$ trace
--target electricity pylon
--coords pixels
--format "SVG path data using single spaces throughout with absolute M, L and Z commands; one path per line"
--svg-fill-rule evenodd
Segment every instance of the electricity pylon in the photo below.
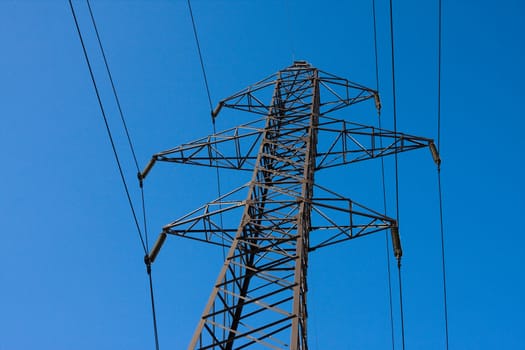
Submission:
M 314 68 L 304 61 L 296 61 L 293 65 L 221 101 L 211 115 L 215 119 L 222 108 L 230 108 L 262 115 L 261 119 L 155 154 L 139 177 L 142 182 L 156 161 L 251 171 L 253 176 L 248 184 L 230 192 L 165 226 L 146 260 L 147 265 L 154 261 L 168 233 L 230 248 L 188 349 L 217 349 L 226 350 L 252 348 L 307 350 L 307 270 L 309 253 L 317 249 L 384 230 L 391 230 L 395 257 L 400 258 L 402 254 L 396 221 L 315 183 L 315 171 L 430 146 L 435 161 L 440 162 L 432 140 L 358 124 L 332 117 L 333 112 L 372 99 L 380 109 L 379 97 L 376 91 Z M 222 216 L 236 212 L 240 215 L 240 224 L 233 226 L 221 225 Z M 269 91 L 273 91 L 271 99 L 263 97 Z

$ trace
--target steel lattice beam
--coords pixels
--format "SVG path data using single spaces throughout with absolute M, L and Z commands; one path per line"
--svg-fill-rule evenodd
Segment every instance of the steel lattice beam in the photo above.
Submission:
M 230 108 L 266 116 L 261 119 L 156 154 L 139 177 L 142 181 L 157 161 L 252 171 L 252 178 L 249 183 L 205 205 L 165 226 L 158 241 L 147 258 L 148 262 L 153 261 L 168 233 L 229 248 L 226 260 L 216 282 L 188 349 L 242 349 L 253 346 L 257 348 L 307 350 L 307 306 L 306 302 L 308 255 L 313 250 L 390 228 L 396 242 L 395 253 L 401 255 L 396 221 L 314 183 L 315 171 L 430 146 L 435 161 L 439 163 L 439 157 L 431 139 L 366 126 L 331 117 L 329 113 L 372 98 L 380 109 L 379 97 L 376 91 L 319 70 L 300 60 L 291 66 L 221 101 L 213 113 L 215 119 L 222 108 Z M 237 226 L 229 227 L 218 224 L 220 215 L 238 215 L 241 219 Z M 323 144 L 317 141 L 324 136 Z

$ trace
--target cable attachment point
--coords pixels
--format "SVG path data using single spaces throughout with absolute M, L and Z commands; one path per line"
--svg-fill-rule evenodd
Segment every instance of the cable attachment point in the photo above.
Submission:
M 139 186 L 142 190 L 143 186 L 143 178 L 141 173 L 140 170 L 137 174 L 137 177 L 139 181 Z
M 147 253 L 144 257 L 144 262 L 146 266 L 146 269 L 149 276 L 151 273 L 151 262 L 150 258 L 148 254 Z

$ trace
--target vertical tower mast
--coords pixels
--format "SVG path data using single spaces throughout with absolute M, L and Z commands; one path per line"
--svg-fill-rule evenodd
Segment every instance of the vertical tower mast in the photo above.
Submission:
M 319 70 L 300 60 L 291 66 L 222 101 L 213 113 L 215 118 L 222 106 L 264 115 L 263 119 L 156 154 L 140 176 L 143 180 L 156 161 L 163 161 L 252 171 L 251 181 L 247 184 L 248 194 L 243 201 L 231 199 L 240 191 L 234 191 L 165 226 L 157 242 L 146 259 L 150 264 L 155 258 L 168 233 L 228 247 L 229 251 L 188 349 L 205 349 L 228 350 L 252 348 L 307 350 L 307 279 L 308 253 L 316 249 L 386 229 L 392 229 L 395 255 L 400 258 L 401 252 L 396 221 L 314 183 L 314 172 L 318 170 L 428 146 L 437 155 L 432 140 L 379 129 L 328 117 L 331 112 L 373 98 L 379 107 L 378 95 L 375 91 Z M 217 224 L 217 216 L 242 210 L 241 220 L 236 229 Z M 271 103 L 265 104 L 258 94 L 267 88 L 273 88 Z M 328 138 L 323 149 L 318 150 L 318 138 L 320 131 Z M 341 213 L 349 222 L 340 222 Z M 378 147 L 380 137 L 386 146 Z M 310 236 L 313 232 L 320 233 L 314 238 Z
M 254 169 L 242 218 L 232 246 L 191 343 L 190 348 L 204 349 L 208 346 L 229 350 L 255 344 L 296 349 L 306 349 L 306 274 L 310 220 L 310 208 L 308 202 L 312 200 L 316 134 L 319 110 L 317 72 L 315 68 L 297 65 L 278 74 L 257 161 Z M 226 335 L 223 339 L 217 336 L 216 327 L 222 328 Z M 228 321 L 219 325 L 216 319 Z

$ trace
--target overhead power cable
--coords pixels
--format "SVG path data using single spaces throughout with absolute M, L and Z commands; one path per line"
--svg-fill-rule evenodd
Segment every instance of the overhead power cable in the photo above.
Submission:
M 201 68 L 203 74 L 204 80 L 205 85 L 208 98 L 209 106 L 211 112 L 213 109 L 212 101 L 210 92 L 204 63 L 197 31 L 195 22 L 192 9 L 190 0 L 187 0 L 187 2 L 191 19 L 195 39 L 198 51 Z
M 394 135 L 397 135 L 397 118 L 396 89 L 395 66 L 395 55 L 394 28 L 393 17 L 392 0 L 390 0 L 390 27 L 391 61 L 391 72 L 392 82 L 393 104 L 393 119 Z M 396 146 L 395 151 L 395 187 L 396 205 L 396 219 L 399 225 L 399 187 L 398 162 L 398 149 Z
M 190 0 L 187 0 L 188 7 L 192 23 L 192 26 L 196 43 L 202 72 L 207 94 L 209 104 L 210 112 L 212 116 L 213 135 L 217 135 L 215 119 L 213 115 L 213 106 L 207 76 L 203 57 L 198 36 L 196 24 L 193 13 Z M 217 186 L 218 198 L 222 197 L 221 196 L 220 173 L 218 165 L 216 168 L 216 172 Z M 223 222 L 222 211 L 219 216 L 220 220 L 220 224 L 223 228 Z M 223 246 L 223 256 L 225 259 L 225 252 Z M 218 160 L 215 161 L 218 163 Z
M 391 59 L 392 92 L 393 94 L 393 113 L 394 135 L 397 136 L 397 117 L 396 94 L 395 62 L 395 49 L 394 32 L 393 9 L 393 0 L 389 0 L 390 33 Z M 400 312 L 401 325 L 402 345 L 402 349 L 405 349 L 404 315 L 403 308 L 402 284 L 401 265 L 401 261 L 398 257 L 398 276 L 399 280 Z M 398 159 L 398 151 L 397 146 L 394 153 L 395 159 L 395 184 L 396 216 L 396 220 L 399 226 L 400 213 L 399 204 L 399 182 Z
M 86 62 L 94 88 L 107 133 L 117 165 L 118 169 L 125 191 L 128 202 L 132 213 L 133 219 L 137 229 L 141 244 L 145 254 L 148 252 L 137 217 L 126 180 L 124 176 L 121 164 L 114 141 L 109 125 L 105 110 L 103 106 L 98 88 L 91 65 L 84 42 L 80 29 L 75 11 L 71 0 L 68 1 L 71 9 L 78 35 L 81 43 Z
M 149 280 L 150 297 L 151 303 L 154 332 L 155 345 L 155 349 L 158 350 L 160 349 L 159 343 L 158 332 L 156 316 L 156 311 L 154 297 L 153 279 L 152 277 L 151 264 L 147 258 L 145 258 L 147 268 L 147 272 Z M 148 258 L 148 255 L 144 256 Z
M 450 349 L 449 348 L 448 314 L 447 295 L 445 249 L 444 235 L 443 212 L 443 205 L 441 179 L 441 169 L 439 164 L 437 169 L 438 181 L 440 228 L 441 247 L 442 269 L 443 287 L 444 309 L 446 350 Z M 441 97 L 442 55 L 442 1 L 438 0 L 438 66 L 437 111 L 437 146 L 438 152 L 440 151 L 441 141 Z
M 390 242 L 388 232 L 385 231 L 386 262 L 388 277 L 389 312 L 391 333 L 391 338 L 392 350 L 395 350 L 395 338 L 394 325 L 393 308 L 392 287 L 390 261 Z M 376 88 L 377 93 L 379 94 L 380 85 L 379 74 L 379 60 L 378 55 L 377 34 L 376 5 L 375 0 L 372 0 L 373 28 L 374 48 L 375 66 Z M 383 198 L 383 211 L 385 216 L 387 213 L 387 198 L 386 191 L 385 170 L 384 157 L 381 157 L 381 174 Z M 381 115 L 378 110 L 378 125 L 379 129 L 382 129 Z M 383 139 L 379 137 L 380 147 L 383 150 Z
M 101 51 L 107 73 L 108 75 L 114 98 L 116 102 L 119 113 L 120 119 L 123 125 L 127 139 L 130 150 L 133 158 L 137 173 L 141 172 L 140 171 L 136 154 L 132 140 L 124 115 L 113 78 L 109 65 L 101 39 L 99 33 L 98 28 L 91 6 L 90 1 L 86 0 L 90 16 L 95 32 L 100 50 Z M 148 238 L 148 234 L 146 220 L 146 215 L 144 197 L 144 191 L 142 183 L 140 187 L 141 191 L 143 216 L 144 234 L 146 249 L 149 250 Z
M 118 108 L 119 113 L 125 132 L 130 149 L 133 157 L 137 172 L 140 170 L 137 159 L 133 144 L 125 119 L 121 105 L 120 100 L 117 93 L 112 74 L 111 73 L 106 55 L 101 40 L 99 33 L 89 0 L 87 0 L 87 3 L 92 23 L 94 28 L 98 43 L 99 47 L 101 51 L 105 66 L 109 79 L 112 89 L 113 94 Z
M 122 182 L 124 186 L 128 201 L 144 252 L 146 258 L 148 255 L 148 240 L 147 229 L 146 212 L 143 187 L 141 182 L 141 193 L 143 217 L 145 240 L 144 240 L 126 181 L 124 175 L 107 118 L 100 96 L 94 75 L 80 29 L 74 8 L 71 0 L 69 0 L 70 6 L 75 23 L 77 31 L 82 47 L 91 78 L 96 94 L 100 109 L 103 117 L 107 132 L 118 167 Z M 113 79 L 97 27 L 95 18 L 89 0 L 86 0 L 90 16 L 96 35 L 99 47 L 101 51 L 106 69 L 111 85 L 114 97 L 117 104 L 120 116 L 127 138 L 137 171 L 140 172 L 136 155 L 128 128 L 124 116 Z M 148 259 L 145 258 L 149 280 L 150 293 L 156 350 L 159 350 L 158 332 L 157 327 L 153 287 L 153 281 L 151 273 L 151 265 Z
M 123 125 L 127 139 L 130 150 L 133 158 L 137 173 L 141 172 L 140 171 L 136 154 L 130 133 L 128 128 L 115 85 L 113 78 L 105 52 L 102 43 L 99 33 L 98 28 L 91 6 L 90 1 L 86 0 L 90 16 L 95 32 L 97 39 L 98 44 L 101 52 L 112 89 L 113 95 L 117 105 L 121 121 Z M 141 192 L 143 219 L 144 233 L 146 249 L 149 250 L 148 237 L 148 233 L 147 226 L 145 205 L 144 196 L 144 190 L 141 182 L 140 188 Z
M 373 25 L 374 48 L 375 58 L 375 69 L 376 85 L 376 89 L 378 93 L 379 91 L 379 64 L 378 51 L 377 38 L 377 34 L 376 5 L 375 0 L 372 0 Z
M 191 2 L 190 0 L 187 0 L 188 7 L 191 19 L 194 36 L 198 52 L 201 69 L 207 94 L 210 111 L 212 122 L 214 141 L 216 141 L 216 133 L 217 135 L 215 117 L 213 113 L 213 105 L 210 91 L 207 76 L 203 57 L 202 53 L 199 39 L 195 20 L 192 9 Z M 217 159 L 215 168 L 216 174 L 216 179 L 218 199 L 222 197 L 221 190 L 221 185 L 220 172 Z M 224 236 L 222 239 L 222 250 L 223 260 L 226 260 L 226 253 L 224 241 Z M 222 210 L 219 215 L 220 225 L 221 229 L 224 227 Z M 219 204 L 219 210 L 223 209 L 222 208 L 222 204 Z M 223 329 L 223 333 L 226 331 Z

